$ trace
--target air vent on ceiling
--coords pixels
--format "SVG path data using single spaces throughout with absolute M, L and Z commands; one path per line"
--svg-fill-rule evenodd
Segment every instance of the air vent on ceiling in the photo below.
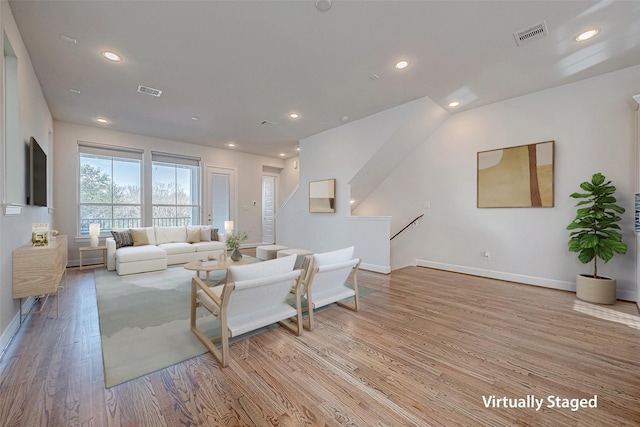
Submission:
M 542 22 L 522 30 L 518 31 L 513 34 L 516 42 L 518 46 L 522 46 L 529 43 L 544 37 L 548 34 L 546 23 L 547 22 L 543 21 Z
M 139 85 L 137 90 L 138 92 L 146 94 L 157 97 L 160 97 L 162 93 L 162 90 L 157 89 L 141 85 Z

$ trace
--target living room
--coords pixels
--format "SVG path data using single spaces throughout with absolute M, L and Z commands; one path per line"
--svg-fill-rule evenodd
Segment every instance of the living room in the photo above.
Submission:
M 110 129 L 104 126 L 73 123 L 53 117 L 8 2 L 2 0 L 0 12 L 4 34 L 19 61 L 17 80 L 19 112 L 13 147 L 5 134 L 2 139 L 1 186 L 4 215 L 0 216 L 0 349 L 5 349 L 20 326 L 18 301 L 12 298 L 12 251 L 30 241 L 32 223 L 47 223 L 70 238 L 69 265 L 78 265 L 78 248 L 88 245 L 88 236 L 78 236 L 77 158 L 78 142 L 98 143 L 141 150 L 146 164 L 151 164 L 152 151 L 199 157 L 203 166 L 222 166 L 237 171 L 237 225 L 251 234 L 246 247 L 262 243 L 260 205 L 263 170 L 280 170 L 279 198 L 281 207 L 276 219 L 277 243 L 320 251 L 354 245 L 363 269 L 384 274 L 415 265 L 569 291 L 575 290 L 575 275 L 586 269 L 567 248 L 567 226 L 573 218 L 575 201 L 568 196 L 595 172 L 601 172 L 617 186 L 618 202 L 627 209 L 620 222 L 628 253 L 600 266 L 603 274 L 618 279 L 618 300 L 639 301 L 636 277 L 637 255 L 634 224 L 635 196 L 640 187 L 640 176 L 637 169 L 638 107 L 632 96 L 640 94 L 640 59 L 635 42 L 631 42 L 626 67 L 457 112 L 445 109 L 424 95 L 298 139 L 300 151 L 283 158 L 253 154 Z M 554 207 L 546 209 L 479 209 L 476 204 L 477 152 L 552 140 L 555 144 Z M 49 207 L 25 206 L 25 153 L 22 147 L 32 136 L 41 143 L 51 160 Z M 328 178 L 336 178 L 336 213 L 329 215 L 308 213 L 308 182 Z M 559 74 L 572 72 L 578 76 L 597 54 L 566 64 Z M 424 217 L 391 243 L 388 238 L 423 213 Z M 372 179 L 359 181 L 358 175 L 378 171 Z M 145 172 L 143 185 L 150 186 L 150 172 Z M 629 14 L 637 17 L 638 9 L 630 6 Z M 627 33 L 637 36 L 637 30 L 629 26 Z M 427 124 L 415 118 L 428 117 Z M 360 191 L 365 198 L 354 198 Z

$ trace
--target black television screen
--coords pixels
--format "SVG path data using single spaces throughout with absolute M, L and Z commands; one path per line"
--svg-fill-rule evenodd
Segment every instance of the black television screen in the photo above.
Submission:
M 47 156 L 35 139 L 31 136 L 30 143 L 30 196 L 28 200 L 28 204 L 38 206 L 47 206 Z

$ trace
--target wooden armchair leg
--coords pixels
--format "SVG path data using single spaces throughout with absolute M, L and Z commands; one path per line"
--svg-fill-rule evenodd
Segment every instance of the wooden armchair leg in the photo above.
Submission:
M 224 363 L 229 359 L 224 357 L 224 347 L 222 354 L 219 350 L 214 343 L 218 337 L 212 339 L 207 337 L 206 335 L 195 326 L 191 326 L 191 330 L 196 336 L 203 344 L 212 355 L 224 368 L 229 363 Z
M 338 301 L 337 305 L 358 312 L 359 296 L 357 281 L 357 273 L 360 263 L 358 263 L 354 268 L 351 274 L 352 280 L 353 282 L 353 286 L 355 293 L 353 301 L 350 303 L 346 303 Z
M 314 322 L 314 312 L 312 303 L 310 303 L 307 299 L 307 301 L 308 307 L 307 305 L 308 311 L 307 323 L 305 326 L 307 330 L 311 331 L 313 330 Z

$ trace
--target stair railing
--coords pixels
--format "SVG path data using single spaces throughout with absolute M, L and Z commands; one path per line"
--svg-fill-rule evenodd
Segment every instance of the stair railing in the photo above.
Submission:
M 403 228 L 393 236 L 389 239 L 392 240 L 397 236 L 407 229 L 407 228 L 416 223 L 417 223 L 418 220 L 424 216 L 424 214 L 421 214 L 415 218 L 410 222 Z

